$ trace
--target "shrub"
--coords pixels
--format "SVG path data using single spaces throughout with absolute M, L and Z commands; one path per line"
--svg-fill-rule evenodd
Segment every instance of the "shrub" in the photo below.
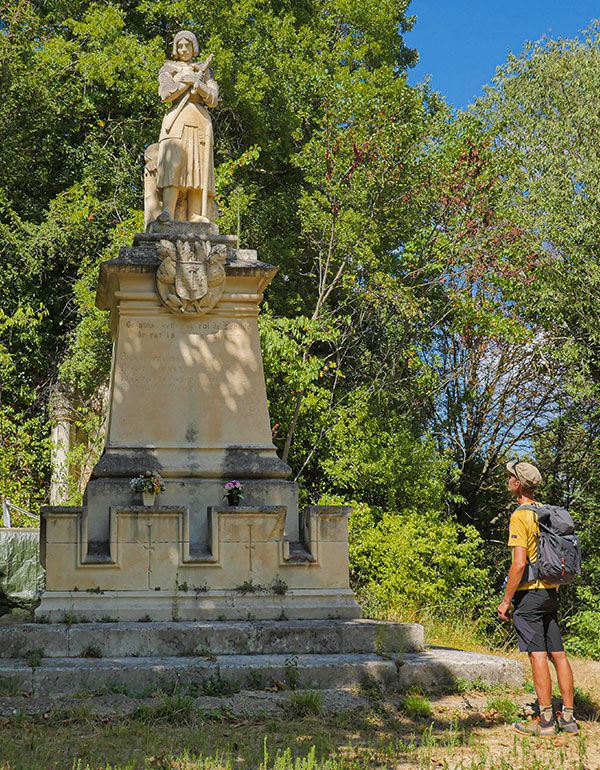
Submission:
M 565 646 L 568 652 L 572 654 L 591 658 L 595 660 L 600 660 L 600 615 L 599 611 L 586 609 L 578 612 L 573 615 L 567 623 L 571 635 L 565 639 Z
M 463 617 L 481 607 L 488 601 L 491 591 L 489 571 L 483 564 L 484 542 L 474 527 L 459 525 L 452 519 L 430 510 L 406 510 L 398 513 L 391 511 L 385 511 L 377 523 L 370 508 L 363 504 L 355 504 L 355 510 L 350 518 L 349 531 L 349 548 L 351 572 L 354 586 L 365 605 L 366 615 L 385 615 L 408 606 L 416 610 L 434 606 L 439 614 L 460 610 Z

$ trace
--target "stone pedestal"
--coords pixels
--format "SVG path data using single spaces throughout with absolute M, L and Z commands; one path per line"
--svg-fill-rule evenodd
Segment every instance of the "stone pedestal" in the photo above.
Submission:
M 108 427 L 104 453 L 95 467 L 81 509 L 45 508 L 42 529 L 42 552 L 47 571 L 47 589 L 37 613 L 56 620 L 66 613 L 132 620 L 148 614 L 154 619 L 239 617 L 245 613 L 257 617 L 356 617 L 361 614 L 348 585 L 347 536 L 347 508 L 309 509 L 299 518 L 297 484 L 286 480 L 291 470 L 279 459 L 272 441 L 257 323 L 258 305 L 277 268 L 257 260 L 256 252 L 236 249 L 236 238 L 219 235 L 215 224 L 154 223 L 114 260 L 102 263 L 97 298 L 97 307 L 110 311 L 114 343 Z M 216 301 L 207 312 L 187 314 L 167 304 L 172 301 L 157 279 L 161 255 L 199 253 L 219 250 L 225 274 L 218 264 L 213 273 L 224 280 L 212 290 Z M 153 508 L 140 507 L 140 495 L 131 491 L 128 480 L 147 471 L 161 473 L 167 485 Z M 235 478 L 244 483 L 243 508 L 223 507 L 224 483 Z

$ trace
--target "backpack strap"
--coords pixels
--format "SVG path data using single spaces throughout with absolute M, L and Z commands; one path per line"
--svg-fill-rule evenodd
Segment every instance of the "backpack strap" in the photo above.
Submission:
M 528 554 L 527 556 L 527 568 L 523 575 L 523 582 L 538 581 L 538 566 L 537 562 L 531 562 Z M 539 517 L 537 511 L 538 506 L 528 505 L 521 505 L 515 510 L 529 510 L 532 511 L 534 523 L 538 526 L 538 530 L 542 526 L 539 521 Z M 539 535 L 538 533 L 537 538 L 539 545 Z

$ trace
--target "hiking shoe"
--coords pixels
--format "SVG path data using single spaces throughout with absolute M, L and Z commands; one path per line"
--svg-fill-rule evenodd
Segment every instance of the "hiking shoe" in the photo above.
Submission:
M 555 722 L 553 721 L 546 724 L 541 722 L 540 717 L 537 717 L 530 722 L 526 722 L 520 721 L 514 724 L 514 728 L 516 732 L 522 735 L 533 736 L 551 737 L 555 735 Z
M 563 719 L 562 713 L 558 712 L 556 725 L 557 724 L 559 731 L 567 733 L 573 735 L 577 735 L 579 732 L 579 725 L 573 717 L 571 720 L 567 721 Z

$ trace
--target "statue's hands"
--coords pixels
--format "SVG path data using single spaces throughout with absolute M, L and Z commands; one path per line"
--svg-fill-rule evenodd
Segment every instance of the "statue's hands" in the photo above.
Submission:
M 192 88 L 192 93 L 199 93 L 201 96 L 206 97 L 208 96 L 208 90 L 203 80 L 201 75 L 197 77 L 197 78 Z
M 175 76 L 175 81 L 182 85 L 195 85 L 198 75 L 190 68 L 185 68 Z

